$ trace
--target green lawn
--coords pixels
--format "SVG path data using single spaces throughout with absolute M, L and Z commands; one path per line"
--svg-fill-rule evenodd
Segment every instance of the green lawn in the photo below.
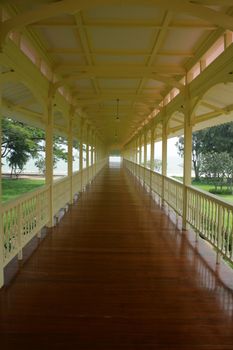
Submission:
M 45 184 L 45 181 L 40 179 L 7 179 L 3 178 L 2 181 L 3 188 L 2 191 L 2 201 L 4 202 L 15 198 L 23 194 L 33 190 Z
M 45 181 L 40 179 L 4 179 L 2 180 L 3 186 L 2 201 L 4 202 L 15 198 L 23 194 L 33 190 L 43 185 L 44 185 Z M 193 180 L 192 185 L 200 189 L 208 192 L 214 186 L 194 181 Z M 233 195 L 217 195 L 220 197 L 226 200 L 233 202 Z M 176 177 L 174 177 L 178 180 L 182 181 L 182 178 Z
M 210 185 L 197 182 L 193 181 L 192 185 L 202 190 L 209 192 L 210 189 L 213 189 L 213 185 Z M 221 198 L 231 202 L 233 202 L 233 195 L 217 194 L 217 196 L 221 197 Z
M 197 181 L 193 180 L 192 182 L 192 186 L 196 187 L 204 191 L 209 192 L 209 190 L 214 188 L 214 186 L 209 184 L 204 183 L 200 181 Z M 228 201 L 233 202 L 233 195 L 227 195 L 223 194 L 223 195 L 218 194 L 217 196 L 221 197 L 223 199 Z M 182 182 L 183 182 L 183 178 L 182 177 L 174 176 L 173 178 Z

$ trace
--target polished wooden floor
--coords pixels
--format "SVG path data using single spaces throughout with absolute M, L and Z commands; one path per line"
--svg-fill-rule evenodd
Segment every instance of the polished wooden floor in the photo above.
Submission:
M 233 349 L 233 297 L 230 278 L 233 282 L 233 274 L 224 270 L 217 272 L 212 271 L 211 254 L 204 260 L 201 253 L 210 251 L 200 243 L 195 245 L 195 241 L 191 234 L 180 231 L 151 198 L 147 192 L 124 169 L 106 167 L 77 202 L 54 229 L 50 230 L 34 252 L 23 264 L 13 279 L 0 291 L 0 343 L 2 349 L 91 349 L 111 350 L 130 349 L 157 349 L 216 350 Z M 220 276 L 221 272 L 228 281 L 229 286 L 222 282 Z

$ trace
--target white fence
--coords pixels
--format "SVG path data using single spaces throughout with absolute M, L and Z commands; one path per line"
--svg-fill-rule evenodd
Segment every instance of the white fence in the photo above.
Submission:
M 20 260 L 22 257 L 22 250 L 33 237 L 40 234 L 41 229 L 48 224 L 50 215 L 49 214 L 50 187 L 45 185 L 29 193 L 19 197 L 18 199 L 3 203 L 1 217 L 1 228 L 2 236 L 0 242 L 1 246 L 0 261 L 0 288 L 4 282 L 3 273 L 4 268 L 16 255 Z M 93 180 L 96 175 L 103 167 L 106 163 L 106 159 L 104 159 L 99 162 L 82 171 L 75 172 L 71 178 L 67 177 L 61 179 L 54 182 L 53 187 L 53 215 L 56 215 L 61 209 L 66 207 L 72 197 L 83 190 L 88 183 Z
M 185 186 L 180 182 L 174 179 L 164 176 L 160 174 L 133 162 L 126 160 L 124 160 L 125 167 L 144 184 L 150 188 L 150 190 L 158 195 L 160 199 L 160 203 L 165 203 L 175 211 L 178 215 L 182 217 L 184 223 L 189 224 L 196 232 L 199 237 L 199 235 L 210 243 L 217 250 L 217 262 L 219 261 L 219 257 L 221 256 L 233 263 L 233 205 L 222 200 L 216 196 L 200 190 L 192 186 Z

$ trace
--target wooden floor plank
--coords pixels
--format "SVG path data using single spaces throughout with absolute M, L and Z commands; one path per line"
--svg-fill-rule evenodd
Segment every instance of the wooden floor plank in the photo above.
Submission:
M 181 232 L 151 198 L 147 192 L 123 169 L 106 167 L 56 227 L 51 230 L 30 258 L 26 261 L 13 281 L 0 291 L 0 325 L 1 343 L 4 349 L 99 349 L 103 350 L 136 349 L 181 349 L 192 350 L 196 349 L 215 350 L 233 349 L 233 291 L 220 281 L 219 277 L 209 266 L 191 243 L 186 234 Z M 229 271 L 228 279 L 233 276 Z

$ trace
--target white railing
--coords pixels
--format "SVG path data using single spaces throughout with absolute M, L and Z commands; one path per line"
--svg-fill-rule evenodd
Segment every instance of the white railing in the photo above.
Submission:
M 82 188 L 82 181 L 81 172 L 79 171 L 77 171 L 73 173 L 72 182 L 72 193 L 74 198 L 74 195 L 80 192 L 81 192 Z
M 60 209 L 65 207 L 70 201 L 70 193 L 71 189 L 70 187 L 71 185 L 70 180 L 68 177 L 64 177 L 64 178 L 58 180 L 54 182 L 53 187 L 53 215 L 55 215 Z
M 220 255 L 229 261 L 233 263 L 233 204 L 228 203 L 216 196 L 200 190 L 191 186 L 185 186 L 178 181 L 160 174 L 128 160 L 124 160 L 124 163 L 127 169 L 142 182 L 150 188 L 150 190 L 158 195 L 160 199 L 160 203 L 166 203 L 171 208 L 180 216 L 182 217 L 183 224 L 189 224 L 196 232 L 198 237 L 200 236 L 209 242 L 217 251 L 217 262 L 219 262 Z
M 48 208 L 49 188 L 48 186 L 44 186 L 28 194 L 22 196 L 18 199 L 3 204 L 2 209 L 2 221 L 3 243 L 3 266 L 7 266 L 8 262 L 18 254 L 20 256 L 23 248 L 36 234 L 40 232 L 41 228 L 46 225 L 49 219 Z
M 37 235 L 40 236 L 41 229 L 49 223 L 50 215 L 50 207 L 49 203 L 50 197 L 50 186 L 46 185 L 35 190 L 16 199 L 2 204 L 1 223 L 1 227 L 2 237 L 0 237 L 1 246 L 0 259 L 0 288 L 3 284 L 3 269 L 17 254 L 20 260 L 22 257 L 22 250 L 31 239 Z M 71 178 L 67 177 L 61 179 L 54 182 L 53 187 L 53 214 L 54 216 L 71 201 L 71 184 L 73 196 L 83 190 L 86 185 L 90 182 L 103 167 L 108 160 L 104 159 L 81 172 L 75 172 Z
M 222 255 L 233 263 L 233 205 L 224 201 L 213 195 L 205 193 L 204 191 L 198 190 L 190 186 L 187 190 L 187 221 L 200 235 L 211 243 L 217 250 Z
M 178 215 L 182 216 L 183 214 L 183 184 L 178 181 L 168 177 L 163 176 L 164 186 L 164 200 Z

